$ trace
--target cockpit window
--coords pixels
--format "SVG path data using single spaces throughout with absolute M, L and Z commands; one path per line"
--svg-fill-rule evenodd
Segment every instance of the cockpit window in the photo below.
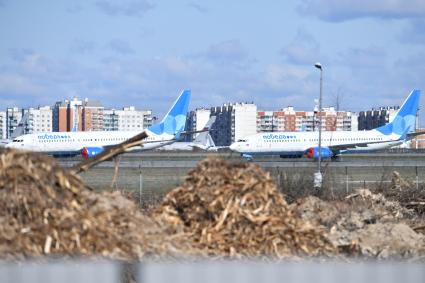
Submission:
M 23 139 L 13 139 L 12 142 L 23 142 Z
M 247 142 L 247 140 L 245 139 L 239 139 L 238 142 Z

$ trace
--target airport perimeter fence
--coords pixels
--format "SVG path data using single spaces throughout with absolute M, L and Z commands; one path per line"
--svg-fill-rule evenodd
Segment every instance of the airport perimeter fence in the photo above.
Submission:
M 77 260 L 71 261 L 54 260 L 40 263 L 32 262 L 22 262 L 18 263 L 0 262 L 0 282 L 28 283 L 85 282 L 89 283 L 93 282 L 114 283 L 122 282 L 165 283 L 171 282 L 180 283 L 202 282 L 207 283 L 219 282 L 246 283 L 271 282 L 323 283 L 344 282 L 396 283 L 400 282 L 409 283 L 425 283 L 425 265 L 416 263 L 376 262 L 290 262 L 253 262 L 233 261 L 229 262 L 207 261 L 196 262 L 192 261 L 186 262 L 145 262 L 132 264 L 107 261 L 94 262 L 96 261 Z
M 358 189 L 366 189 L 383 191 L 397 189 L 395 190 L 411 189 L 420 190 L 424 188 L 425 184 L 425 165 L 419 165 L 403 166 L 399 164 L 385 164 L 378 166 L 332 166 L 328 167 L 326 165 L 322 168 L 323 180 L 321 191 L 336 197 L 348 195 L 354 192 Z M 306 195 L 313 191 L 313 175 L 317 171 L 317 167 L 304 168 L 301 171 L 299 168 L 278 167 L 274 168 L 269 168 L 269 170 L 274 177 L 280 190 L 286 193 L 290 192 L 294 195 Z
M 335 196 L 349 194 L 360 188 L 377 189 L 382 190 L 396 188 L 402 184 L 418 190 L 424 187 L 425 181 L 425 159 L 421 156 L 415 156 L 411 159 L 404 157 L 403 160 L 391 158 L 375 158 L 370 156 L 355 159 L 345 160 L 341 162 L 322 162 L 323 184 L 322 189 Z M 140 202 L 143 207 L 155 205 L 161 200 L 166 193 L 182 184 L 188 172 L 197 165 L 198 160 L 143 160 L 139 161 L 121 162 L 116 180 L 112 185 L 114 170 L 113 164 L 106 163 L 92 169 L 81 176 L 91 186 L 98 190 L 122 190 L 130 193 L 134 199 Z M 317 169 L 317 163 L 311 160 L 277 161 L 255 161 L 261 167 L 270 172 L 280 190 L 285 191 L 304 191 L 308 194 L 313 191 L 313 176 Z

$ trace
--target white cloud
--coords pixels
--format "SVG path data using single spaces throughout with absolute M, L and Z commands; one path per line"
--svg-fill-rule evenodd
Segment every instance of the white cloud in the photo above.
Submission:
M 116 53 L 122 55 L 126 55 L 135 53 L 134 49 L 132 48 L 128 42 L 120 39 L 113 39 L 108 43 L 108 47 Z
M 349 48 L 348 50 L 339 53 L 339 59 L 336 60 L 336 63 L 347 66 L 349 68 L 353 68 L 372 69 L 370 68 L 378 69 L 382 69 L 386 67 L 387 63 L 387 57 L 385 49 L 374 46 L 364 48 Z
M 199 13 L 204 14 L 208 13 L 208 8 L 207 8 L 204 6 L 198 3 L 194 2 L 190 2 L 189 4 L 188 2 L 188 6 L 194 9 L 199 12 Z
M 282 90 L 291 86 L 295 84 L 299 84 L 300 81 L 304 81 L 309 75 L 311 73 L 304 68 L 295 66 L 287 65 L 283 65 L 271 64 L 265 67 L 264 74 L 264 82 L 272 89 L 278 90 Z
M 239 40 L 227 40 L 211 45 L 203 55 L 207 59 L 214 63 L 219 64 L 239 66 L 246 66 L 247 63 L 249 63 L 248 52 L 244 46 L 243 46 Z
M 106 0 L 96 1 L 97 8 L 104 13 L 110 16 L 117 16 L 122 15 L 132 17 L 140 17 L 155 7 L 149 1 L 143 0 L 119 0 L 121 1 Z
M 75 0 L 69 3 L 67 8 L 66 9 L 67 12 L 72 14 L 76 14 L 82 11 L 83 9 L 83 5 Z
M 402 32 L 398 37 L 400 41 L 400 42 L 405 43 L 414 44 L 418 44 L 422 45 L 425 44 L 425 19 L 417 19 L 409 21 L 408 25 Z
M 298 9 L 300 13 L 305 15 L 314 16 L 326 21 L 337 22 L 367 17 L 387 19 L 415 18 L 424 17 L 425 15 L 425 1 L 421 0 L 303 0 Z
M 291 43 L 281 49 L 280 53 L 285 57 L 288 62 L 296 64 L 300 64 L 311 65 L 315 62 L 320 59 L 320 48 L 318 43 L 315 39 L 309 32 L 304 29 L 299 29 L 295 37 Z
M 21 94 L 28 95 L 37 95 L 42 94 L 44 90 L 41 86 L 36 84 L 30 80 L 30 78 L 16 74 L 2 73 L 4 74 L 0 74 L 0 93 L 17 95 Z
M 94 41 L 90 40 L 81 39 L 77 38 L 79 39 L 74 39 L 72 43 L 71 44 L 70 51 L 74 53 L 81 54 L 90 54 L 94 52 L 96 48 L 96 45 Z

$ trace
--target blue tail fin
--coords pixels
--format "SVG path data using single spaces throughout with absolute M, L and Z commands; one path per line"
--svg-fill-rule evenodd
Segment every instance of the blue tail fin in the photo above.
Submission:
M 419 100 L 421 95 L 421 90 L 413 90 L 407 98 L 397 113 L 395 117 L 392 122 L 378 128 L 376 130 L 386 135 L 394 134 L 402 136 L 408 133 L 415 131 L 416 116 L 419 104 Z
M 173 105 L 160 123 L 155 125 L 151 126 L 148 130 L 158 135 L 164 134 L 164 133 L 178 136 L 184 130 L 186 122 L 186 117 L 191 94 L 190 90 L 184 90 L 176 100 Z

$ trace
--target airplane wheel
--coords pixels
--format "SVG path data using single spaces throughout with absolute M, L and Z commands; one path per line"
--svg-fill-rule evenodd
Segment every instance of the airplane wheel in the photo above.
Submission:
M 339 155 L 335 155 L 331 157 L 331 161 L 341 161 L 341 157 Z

